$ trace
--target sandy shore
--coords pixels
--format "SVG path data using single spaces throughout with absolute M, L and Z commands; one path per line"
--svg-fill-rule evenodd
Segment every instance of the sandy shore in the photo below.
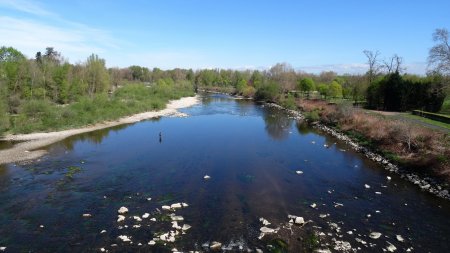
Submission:
M 163 116 L 184 116 L 176 109 L 178 109 L 192 106 L 200 102 L 198 96 L 193 97 L 186 97 L 178 100 L 170 101 L 165 109 L 158 111 L 153 111 L 141 113 L 119 119 L 115 121 L 105 122 L 81 128 L 60 131 L 43 133 L 37 133 L 14 135 L 9 135 L 2 138 L 0 140 L 7 141 L 24 141 L 15 145 L 11 148 L 3 150 L 0 150 L 0 164 L 10 163 L 30 160 L 38 158 L 46 154 L 47 150 L 38 150 L 38 149 L 62 140 L 70 136 L 124 124 L 135 123 L 147 119 Z

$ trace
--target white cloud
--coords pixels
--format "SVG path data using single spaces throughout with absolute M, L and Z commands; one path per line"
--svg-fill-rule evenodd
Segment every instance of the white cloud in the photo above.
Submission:
M 46 10 L 34 2 L 29 1 L 25 0 L 0 0 L 0 6 L 3 6 L 7 8 L 16 10 L 39 16 L 56 16 L 55 14 Z
M 112 37 L 107 31 L 90 27 L 84 24 L 70 21 L 62 18 L 57 14 L 48 11 L 34 2 L 25 0 L 0 0 L 0 7 L 14 10 L 28 14 L 26 18 L 18 18 L 12 13 L 6 15 L 0 16 L 0 39 L 2 46 L 12 46 L 22 52 L 29 57 L 34 57 L 36 52 L 45 50 L 46 47 L 53 47 L 58 51 L 62 53 L 62 56 L 74 62 L 84 61 L 91 53 L 99 54 L 103 58 L 101 54 L 106 52 L 111 49 L 115 49 L 119 48 L 118 44 L 125 44 Z

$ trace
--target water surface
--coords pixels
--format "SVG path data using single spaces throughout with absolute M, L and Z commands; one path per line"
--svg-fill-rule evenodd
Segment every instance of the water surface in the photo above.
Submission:
M 237 100 L 221 95 L 204 96 L 201 104 L 182 110 L 191 117 L 183 118 L 161 118 L 74 136 L 49 147 L 50 155 L 24 166 L 8 165 L 0 168 L 0 246 L 5 246 L 9 252 L 29 251 L 38 252 L 97 251 L 101 248 L 119 252 L 166 252 L 175 247 L 180 250 L 203 250 L 202 243 L 218 241 L 231 246 L 266 250 L 267 242 L 258 239 L 260 226 L 259 218 L 264 217 L 274 225 L 288 222 L 287 214 L 303 216 L 326 234 L 331 233 L 329 237 L 350 242 L 353 248 L 360 247 L 362 252 L 379 252 L 391 242 L 400 252 L 412 247 L 414 252 L 450 252 L 450 206 L 448 202 L 421 191 L 413 185 L 386 171 L 378 165 L 351 150 L 336 139 L 317 131 L 277 109 L 262 106 L 246 100 Z M 156 208 L 178 202 L 188 203 L 189 207 L 177 210 L 175 214 L 184 216 L 183 222 L 192 226 L 185 235 L 178 236 L 175 243 L 152 246 L 146 245 L 152 238 L 170 230 L 172 225 L 163 214 L 155 213 Z M 130 211 L 124 223 L 117 223 L 117 210 L 125 205 Z M 133 220 L 130 216 L 147 213 L 159 220 L 155 223 L 146 219 L 140 222 Z M 120 242 L 119 235 L 130 235 L 134 244 Z M 367 236 L 374 231 L 382 233 L 382 238 L 375 240 Z M 341 229 L 338 233 L 332 229 L 331 223 L 337 223 Z M 372 243 L 373 247 L 361 244 L 356 238 Z M 406 241 L 398 242 L 395 235 L 401 235 Z M 330 214 L 325 218 L 320 218 L 319 214 Z M 318 206 L 314 209 L 310 207 L 313 202 Z M 210 180 L 202 179 L 209 174 Z

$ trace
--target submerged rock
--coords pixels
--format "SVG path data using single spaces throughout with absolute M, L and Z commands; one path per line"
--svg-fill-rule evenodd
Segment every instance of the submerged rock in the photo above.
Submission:
M 296 174 L 300 175 L 304 173 L 302 172 L 304 171 L 298 170 L 297 169 Z
M 165 205 L 161 207 L 163 208 L 161 209 L 166 210 L 171 210 L 171 207 L 166 205 Z
M 184 224 L 182 228 L 183 231 L 186 231 L 190 229 L 192 227 L 190 225 L 186 224 Z
M 124 214 L 128 212 L 129 211 L 128 208 L 127 208 L 123 206 L 121 207 L 120 208 L 118 211 L 119 214 Z
M 370 185 L 366 184 L 363 186 L 367 189 L 371 188 Z
M 209 180 L 211 177 L 209 175 L 205 175 L 203 178 L 206 180 Z
M 81 215 L 86 218 L 91 217 L 92 217 L 92 215 L 88 213 Z

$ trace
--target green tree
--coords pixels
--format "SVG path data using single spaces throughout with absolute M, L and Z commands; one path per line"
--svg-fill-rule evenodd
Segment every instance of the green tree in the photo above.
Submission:
M 330 84 L 329 89 L 329 96 L 335 98 L 342 98 L 343 94 L 342 91 L 342 87 L 338 82 L 334 81 Z
M 328 97 L 329 93 L 329 87 L 328 85 L 324 83 L 321 83 L 317 85 L 317 89 L 320 95 L 326 99 Z
M 304 78 L 300 80 L 297 86 L 297 89 L 301 91 L 305 94 L 306 94 L 308 98 L 311 91 L 315 90 L 315 84 L 312 78 Z
M 86 71 L 88 87 L 88 92 L 91 97 L 96 93 L 101 93 L 106 91 L 110 88 L 109 77 L 108 72 L 105 66 L 105 60 L 98 57 L 98 55 L 93 54 L 88 57 L 86 64 Z

